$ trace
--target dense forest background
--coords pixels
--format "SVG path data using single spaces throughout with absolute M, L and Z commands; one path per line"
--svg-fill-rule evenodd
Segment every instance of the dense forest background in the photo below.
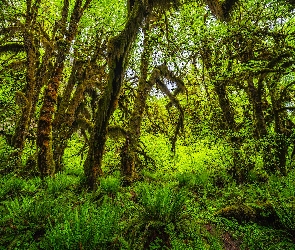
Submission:
M 128 0 L 1 0 L 0 8 L 0 249 L 235 249 L 295 249 L 295 40 L 295 1 L 291 0 Z

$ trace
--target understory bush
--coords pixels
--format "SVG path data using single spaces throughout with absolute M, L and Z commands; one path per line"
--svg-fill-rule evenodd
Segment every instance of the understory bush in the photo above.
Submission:
M 295 233 L 295 171 L 293 170 L 285 177 L 280 178 L 273 176 L 269 183 L 269 194 L 268 192 L 269 199 L 275 210 L 277 215 L 279 218 L 282 225 L 288 230 L 293 233 Z
M 72 249 L 113 249 L 120 246 L 121 242 L 120 233 L 120 224 L 121 212 L 120 208 L 109 203 L 104 203 L 101 207 L 96 207 L 88 203 L 86 203 L 81 206 L 69 209 L 64 215 L 62 219 L 54 224 L 50 223 L 50 228 L 47 232 L 44 240 L 41 245 L 43 249 L 53 249 L 57 250 Z

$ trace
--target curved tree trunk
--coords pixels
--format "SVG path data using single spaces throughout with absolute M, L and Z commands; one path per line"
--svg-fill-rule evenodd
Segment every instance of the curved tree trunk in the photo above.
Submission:
M 217 95 L 220 108 L 221 108 L 223 116 L 223 119 L 226 125 L 227 129 L 231 129 L 229 130 L 234 131 L 236 130 L 236 124 L 229 99 L 226 90 L 226 82 L 222 81 L 214 84 L 214 89 Z
M 20 158 L 25 144 L 26 137 L 28 133 L 30 123 L 30 119 L 32 114 L 33 99 L 35 91 L 36 79 L 36 53 L 34 44 L 31 38 L 27 36 L 25 40 L 27 55 L 27 75 L 26 73 L 27 82 L 26 86 L 25 93 L 16 93 L 21 96 L 16 97 L 21 98 L 23 103 L 22 112 L 20 119 L 17 124 L 16 130 L 14 135 L 12 139 L 12 145 L 18 149 L 18 154 Z
M 129 15 L 129 17 L 124 29 L 122 30 L 120 34 L 109 40 L 107 51 L 108 51 L 108 61 L 109 73 L 108 80 L 103 95 L 100 100 L 96 114 L 95 123 L 90 139 L 89 151 L 84 165 L 84 171 L 87 181 L 87 185 L 92 189 L 96 188 L 97 177 L 103 174 L 101 167 L 107 132 L 107 127 L 111 116 L 117 105 L 121 89 L 125 71 L 128 60 L 130 50 L 133 43 L 136 38 L 137 34 L 146 14 L 147 14 L 146 7 L 142 1 L 136 1 Z

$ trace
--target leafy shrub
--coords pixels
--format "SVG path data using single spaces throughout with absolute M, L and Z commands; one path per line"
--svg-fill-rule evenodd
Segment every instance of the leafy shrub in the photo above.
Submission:
M 51 226 L 50 230 L 46 234 L 46 238 L 42 244 L 42 248 L 47 249 L 63 250 L 68 249 L 113 249 L 117 243 L 119 245 L 119 235 L 120 229 L 119 224 L 121 215 L 120 212 L 120 208 L 113 205 L 105 203 L 96 209 L 92 204 L 86 203 L 81 206 L 67 211 L 64 215 L 63 220 Z
M 83 166 L 82 168 L 85 158 L 85 152 L 83 140 L 80 136 L 80 139 L 77 134 L 73 134 L 71 139 L 67 141 L 67 148 L 66 148 L 63 156 L 62 161 L 64 165 L 64 172 L 70 175 L 74 175 L 79 176 L 83 175 Z
M 8 175 L 2 178 L 1 177 L 0 188 L 0 200 L 4 200 L 10 197 L 11 198 L 12 198 L 18 193 L 21 191 L 25 183 L 25 181 L 20 178 L 15 176 L 10 176 Z
M 186 249 L 195 250 L 193 249 L 204 250 L 210 249 L 219 250 L 224 249 L 220 240 L 219 235 L 208 231 L 208 228 L 212 226 L 208 225 L 204 225 L 199 223 L 199 221 L 187 221 L 181 224 L 180 233 L 174 232 L 176 231 L 170 233 L 171 243 L 171 248 L 177 250 L 188 250 Z
M 186 187 L 195 189 L 198 191 L 202 190 L 208 186 L 210 182 L 210 173 L 209 175 L 208 171 L 205 170 L 203 171 L 197 171 L 196 173 L 186 172 L 181 173 L 177 175 L 177 179 L 179 182 L 180 187 L 186 186 Z
M 40 190 L 43 184 L 41 178 L 39 177 L 35 177 L 31 179 L 26 179 L 24 182 L 23 186 L 22 193 L 29 194 L 34 194 Z
M 283 178 L 279 179 L 273 176 L 269 183 L 269 198 L 279 218 L 281 223 L 285 228 L 294 232 L 295 230 L 295 175 L 295 171 L 291 171 L 288 176 Z
M 150 220 L 157 220 L 166 223 L 175 222 L 181 219 L 181 215 L 182 215 L 187 198 L 187 193 L 182 190 L 178 192 L 174 191 L 171 187 L 167 186 L 163 187 L 156 187 L 156 188 L 151 185 L 142 185 L 139 196 L 139 203 L 143 206 L 144 212 L 144 216 Z
M 24 196 L 36 193 L 42 186 L 42 180 L 38 177 L 37 177 L 30 179 L 26 179 L 13 175 L 10 174 L 3 177 L 0 181 L 0 200 L 14 199 L 16 197 L 20 195 L 24 195 Z
M 16 153 L 15 149 L 14 149 L 10 146 L 8 144 L 2 136 L 0 136 L 0 174 L 3 173 L 8 173 L 14 170 L 15 170 L 16 162 L 17 161 L 16 157 L 13 157 L 13 154 Z
M 294 249 L 295 247 L 295 246 L 288 237 L 287 237 L 285 232 L 265 227 L 262 227 L 254 224 L 252 225 L 247 225 L 241 228 L 240 229 L 243 236 L 242 250 L 243 249 L 268 250 L 277 250 Z
M 48 197 L 41 196 L 37 196 L 31 197 L 26 197 L 16 198 L 10 201 L 3 202 L 4 206 L 3 213 L 3 217 L 0 221 L 0 227 L 4 230 L 5 234 L 0 241 L 0 245 L 5 245 L 9 244 L 9 247 L 12 249 L 17 246 L 21 249 L 29 249 L 29 246 L 35 242 L 38 242 L 45 233 L 46 227 L 48 220 L 53 220 L 53 218 L 57 218 L 57 215 L 60 211 L 58 202 L 53 200 Z
M 186 205 L 188 199 L 187 192 L 182 190 L 178 192 L 169 186 L 163 187 L 145 183 L 138 183 L 134 190 L 136 194 L 136 199 L 138 203 L 136 206 L 136 211 L 126 226 L 128 238 L 131 239 L 130 243 L 133 249 L 164 249 L 171 247 L 170 234 L 174 232 L 178 222 L 182 221 L 183 217 L 185 213 Z
M 248 178 L 249 182 L 255 183 L 266 182 L 268 179 L 269 178 L 267 172 L 262 169 L 256 168 L 249 170 Z

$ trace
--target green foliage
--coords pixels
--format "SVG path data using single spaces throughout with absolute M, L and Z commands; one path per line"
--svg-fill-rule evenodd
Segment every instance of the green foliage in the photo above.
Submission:
M 111 194 L 115 194 L 119 191 L 121 184 L 121 182 L 120 178 L 112 176 L 107 176 L 109 177 L 101 178 L 100 181 L 100 186 L 101 190 L 107 193 Z
M 266 250 L 277 249 L 294 249 L 295 245 L 290 238 L 290 235 L 286 234 L 286 232 L 282 230 L 271 228 L 259 225 L 252 223 L 241 225 L 235 221 L 231 221 L 226 219 L 223 219 L 218 222 L 218 228 L 223 231 L 229 232 L 231 234 L 232 242 L 234 242 L 242 249 L 256 249 L 261 250 L 268 249 Z
M 31 247 L 35 245 L 40 239 L 44 234 L 46 229 L 48 220 L 54 221 L 60 211 L 60 207 L 57 202 L 53 201 L 45 196 L 37 195 L 33 197 L 22 197 L 13 199 L 13 200 L 4 202 L 3 217 L 1 220 L 1 226 L 3 230 L 1 234 L 5 233 L 1 240 L 1 245 L 6 245 L 12 248 L 18 247 L 22 249 Z
M 202 191 L 207 188 L 209 188 L 210 180 L 210 174 L 205 170 L 203 171 L 199 171 L 196 173 L 187 173 L 189 172 L 179 173 L 176 178 L 179 182 L 179 186 L 181 187 L 185 186 L 198 192 L 201 191 Z
M 21 91 L 25 83 L 25 76 L 24 72 L 20 71 L 14 71 L 10 69 L 6 69 L 8 70 L 3 74 L 0 73 L 0 80 L 1 84 L 0 89 L 0 131 L 3 131 L 11 135 L 13 134 L 14 126 L 17 120 L 17 116 L 19 115 L 20 106 L 19 108 L 20 103 L 17 103 L 17 99 L 14 95 L 17 91 Z M 6 59 L 0 57 L 0 61 L 4 61 L 9 62 L 9 55 Z M 3 67 L 0 65 L 0 70 L 3 71 Z
M 86 203 L 81 206 L 65 211 L 64 217 L 54 225 L 50 224 L 50 230 L 47 231 L 45 238 L 41 245 L 43 249 L 54 249 L 58 250 L 67 249 L 104 249 L 113 248 L 117 246 L 119 240 L 120 226 L 119 227 L 121 213 L 120 208 L 109 203 L 105 203 L 99 207 L 96 207 L 88 203 Z
M 248 225 L 242 228 L 243 236 L 243 243 L 242 245 L 243 249 L 254 249 L 261 250 L 280 249 L 280 250 L 287 249 L 294 249 L 294 245 L 286 235 L 284 231 L 281 231 L 268 228 L 255 225 Z
M 5 200 L 9 198 L 14 198 L 13 196 L 22 190 L 24 184 L 24 180 L 21 179 L 15 176 L 6 176 L 1 178 L 1 182 L 0 197 L 1 200 Z
M 75 175 L 78 176 L 82 174 L 83 170 L 82 165 L 85 159 L 84 144 L 83 138 L 78 137 L 75 133 L 72 137 L 68 142 L 63 157 L 63 163 L 65 167 L 65 172 L 71 175 Z
M 281 179 L 276 178 L 278 177 L 273 176 L 269 183 L 269 198 L 280 220 L 280 222 L 285 228 L 291 232 L 295 232 L 295 208 L 294 210 L 295 204 L 295 171 L 291 171 L 288 176 Z
M 24 195 L 30 195 L 35 194 L 41 187 L 42 189 L 42 183 L 40 178 L 36 177 L 32 179 L 28 179 L 26 180 L 22 178 L 12 174 L 4 176 L 3 176 L 0 181 L 0 200 L 4 200 L 13 199 L 19 195 L 21 194 Z
M 46 178 L 47 191 L 49 194 L 56 195 L 61 194 L 67 190 L 68 189 L 75 189 L 80 183 L 80 178 L 76 176 L 72 176 L 64 174 L 58 174 L 53 178 L 49 178 L 51 177 Z
M 186 205 L 189 198 L 188 193 L 183 190 L 176 190 L 171 187 L 144 183 L 140 183 L 135 188 L 136 200 L 137 204 L 135 210 L 132 215 L 127 224 L 128 234 L 128 238 L 132 239 L 131 244 L 132 248 L 137 249 L 145 249 L 149 248 L 154 249 L 164 249 L 171 246 L 171 237 L 174 235 L 178 236 L 180 228 L 177 226 L 190 216 L 185 217 L 186 211 Z
M 15 150 L 8 144 L 4 138 L 5 137 L 0 136 L 0 174 L 2 173 L 6 173 L 11 171 L 14 170 L 15 166 L 16 159 L 13 157 L 13 153 L 15 153 Z
M 170 186 L 162 187 L 156 187 L 152 185 L 141 185 L 139 193 L 139 203 L 143 205 L 144 212 L 143 213 L 143 217 L 147 220 L 152 220 L 159 221 L 165 224 L 170 223 L 175 223 L 180 220 L 185 208 L 185 204 L 187 200 L 187 195 L 184 190 L 174 191 Z

